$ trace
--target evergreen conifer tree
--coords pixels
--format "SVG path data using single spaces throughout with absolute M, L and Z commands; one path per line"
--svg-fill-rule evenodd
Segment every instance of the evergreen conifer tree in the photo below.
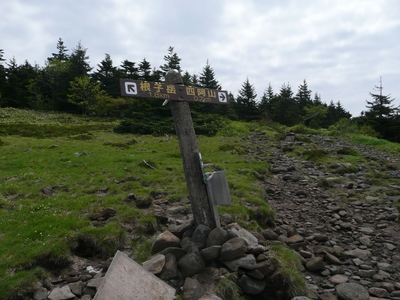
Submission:
M 171 69 L 175 69 L 181 72 L 180 62 L 181 60 L 177 54 L 178 53 L 174 52 L 174 47 L 170 46 L 168 49 L 168 54 L 164 56 L 165 64 L 159 67 L 162 71 L 162 76 L 166 76 L 164 75 Z
M 214 71 L 210 65 L 209 66 L 209 62 L 207 59 L 206 65 L 203 69 L 202 73 L 200 73 L 199 81 L 199 85 L 203 87 L 212 89 L 216 89 L 220 90 L 222 88 L 221 87 L 217 80 L 216 80 Z

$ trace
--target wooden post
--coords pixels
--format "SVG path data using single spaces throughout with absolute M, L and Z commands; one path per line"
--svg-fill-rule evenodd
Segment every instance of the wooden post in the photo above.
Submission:
M 208 197 L 206 185 L 204 184 L 202 172 L 194 128 L 190 110 L 188 102 L 184 101 L 170 101 L 170 103 L 174 124 L 182 158 L 184 172 L 191 203 L 191 206 L 196 225 L 202 224 L 214 229 L 216 225 Z M 165 83 L 170 84 L 184 84 L 180 73 L 176 70 L 170 70 L 165 77 Z

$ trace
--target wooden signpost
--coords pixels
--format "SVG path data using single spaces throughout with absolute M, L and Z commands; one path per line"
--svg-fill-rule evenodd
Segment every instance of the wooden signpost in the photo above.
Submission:
M 171 70 L 166 74 L 164 83 L 151 82 L 126 79 L 121 79 L 121 95 L 142 98 L 152 98 L 170 100 L 170 105 L 180 149 L 187 186 L 191 202 L 192 211 L 197 225 L 202 224 L 214 229 L 219 223 L 214 214 L 215 209 L 209 200 L 207 192 L 207 187 L 204 182 L 204 178 L 199 156 L 193 123 L 188 102 L 199 102 L 221 104 L 228 104 L 228 95 L 227 91 L 185 86 L 180 73 L 176 70 Z

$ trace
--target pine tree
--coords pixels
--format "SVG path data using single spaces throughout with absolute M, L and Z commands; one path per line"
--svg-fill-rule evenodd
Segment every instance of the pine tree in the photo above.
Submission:
M 64 45 L 64 41 L 60 38 L 59 37 L 56 47 L 58 51 L 57 53 L 52 53 L 52 57 L 48 58 L 50 61 L 54 59 L 57 59 L 61 61 L 65 61 L 68 60 L 69 57 L 67 53 L 68 51 L 67 47 Z
M 301 122 L 302 120 L 300 116 L 299 107 L 296 100 L 293 96 L 293 92 L 289 83 L 287 84 L 283 84 L 277 97 L 277 100 L 273 108 L 274 113 L 273 118 L 274 121 L 288 126 L 292 126 Z
M 83 47 L 83 46 L 80 41 L 79 41 L 76 47 L 73 49 L 69 59 L 70 63 L 70 81 L 74 80 L 74 78 L 83 76 L 87 76 L 88 74 L 92 69 L 88 61 L 87 61 L 90 57 L 86 55 L 87 49 Z
M 6 106 L 22 108 L 30 108 L 30 104 L 27 100 L 29 96 L 29 92 L 27 88 L 29 81 L 36 77 L 36 71 L 34 67 L 26 60 L 24 64 L 18 65 L 14 57 L 6 64 L 9 68 L 4 69 L 6 77 L 1 91 L 0 106 Z
M 147 81 L 151 81 L 152 77 L 151 76 L 151 65 L 145 58 L 139 63 L 138 67 L 139 67 L 138 71 L 139 75 L 139 79 Z
M 164 75 L 171 69 L 175 69 L 181 72 L 180 62 L 181 60 L 177 54 L 178 53 L 174 52 L 174 47 L 170 46 L 168 49 L 168 54 L 164 56 L 165 64 L 159 67 L 162 71 L 162 76 L 166 76 Z
M 390 95 L 383 95 L 382 79 L 380 77 L 380 85 L 374 88 L 380 92 L 378 94 L 370 92 L 370 95 L 373 99 L 373 101 L 366 101 L 368 105 L 365 106 L 370 110 L 365 112 L 365 117 L 367 122 L 375 131 L 379 133 L 381 137 L 386 139 L 393 140 L 397 139 L 398 124 L 397 126 L 398 113 L 399 109 L 394 107 L 391 103 L 396 99 L 391 99 Z
M 0 49 L 0 107 L 2 102 L 2 100 L 1 99 L 3 94 L 6 87 L 7 82 L 6 71 L 5 67 L 3 66 L 3 62 L 6 60 L 3 58 L 4 54 L 4 50 L 2 49 Z
M 272 119 L 272 117 L 274 113 L 273 111 L 274 103 L 275 102 L 277 97 L 276 96 L 273 91 L 273 89 L 271 83 L 269 83 L 267 90 L 265 90 L 258 107 L 263 118 L 268 118 Z
M 383 89 L 382 84 L 382 79 L 380 79 L 380 86 L 375 86 L 375 89 L 379 91 L 379 94 L 373 93 L 369 93 L 373 100 L 374 101 L 370 101 L 366 100 L 367 104 L 369 104 L 365 106 L 370 110 L 365 113 L 367 118 L 371 120 L 376 119 L 383 119 L 392 118 L 396 114 L 397 108 L 395 108 L 390 104 L 396 99 L 391 99 L 390 95 L 383 95 L 382 93 Z
M 255 88 L 250 82 L 248 77 L 244 83 L 243 83 L 241 88 L 238 93 L 236 100 L 236 112 L 238 116 L 241 120 L 245 120 L 247 121 L 254 120 L 259 118 L 259 116 L 256 103 L 256 99 L 257 95 L 255 92 Z
M 295 99 L 298 105 L 299 113 L 303 116 L 306 112 L 305 107 L 311 106 L 313 104 L 311 98 L 312 91 L 308 89 L 308 86 L 306 81 L 304 78 L 303 84 L 298 85 L 298 91 L 295 97 Z
M 98 68 L 94 74 L 93 73 L 93 78 L 101 83 L 102 89 L 106 91 L 108 95 L 113 96 L 111 97 L 116 97 L 120 96 L 120 85 L 119 81 L 120 75 L 117 68 L 113 66 L 113 62 L 109 54 L 105 53 L 105 58 L 98 64 Z
M 121 63 L 119 71 L 124 78 L 133 79 L 138 79 L 139 77 L 139 73 L 138 75 L 139 68 L 135 66 L 135 62 L 132 62 L 128 60 L 125 60 Z
M 216 89 L 220 90 L 222 88 L 221 87 L 218 82 L 215 78 L 215 74 L 213 69 L 212 68 L 209 64 L 209 62 L 207 59 L 206 65 L 203 69 L 202 73 L 200 73 L 199 82 L 200 86 L 203 87 L 212 89 Z

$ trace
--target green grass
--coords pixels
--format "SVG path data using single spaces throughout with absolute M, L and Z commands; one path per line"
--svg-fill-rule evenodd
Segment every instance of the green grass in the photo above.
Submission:
M 0 113 L 0 293 L 0 299 L 6 299 L 12 296 L 25 282 L 35 282 L 35 278 L 40 279 L 35 270 L 44 269 L 50 272 L 57 272 L 66 266 L 71 255 L 109 257 L 118 249 L 122 249 L 127 241 L 127 228 L 133 229 L 132 234 L 139 237 L 133 245 L 137 258 L 142 261 L 147 257 L 145 249 L 149 248 L 148 238 L 164 229 L 154 216 L 145 211 L 156 195 L 161 195 L 172 203 L 188 196 L 178 141 L 175 136 L 165 136 L 159 137 L 128 134 L 116 134 L 112 130 L 116 123 L 109 120 L 85 118 L 66 114 L 47 113 L 1 108 Z M 205 171 L 224 170 L 231 188 L 232 206 L 219 208 L 221 212 L 225 211 L 230 213 L 245 226 L 256 228 L 274 219 L 273 211 L 268 206 L 260 180 L 267 178 L 269 166 L 266 162 L 249 156 L 244 149 L 251 146 L 251 141 L 245 138 L 259 125 L 237 122 L 232 122 L 214 137 L 197 136 L 197 141 L 205 164 L 211 165 Z M 106 208 L 113 208 L 117 213 L 106 221 L 91 220 L 91 216 Z M 273 135 L 274 129 L 266 126 L 259 129 L 262 134 Z M 126 199 L 130 193 L 135 193 L 136 200 Z M 236 151 L 229 151 L 232 145 L 237 147 Z
M 275 274 L 278 278 L 279 283 L 283 285 L 283 289 L 288 297 L 288 298 L 292 298 L 296 296 L 307 296 L 308 294 L 306 279 L 302 275 L 300 271 L 301 267 L 301 259 L 298 253 L 293 250 L 286 247 L 286 246 L 277 244 L 271 246 L 271 251 L 275 259 L 278 266 L 278 270 Z

